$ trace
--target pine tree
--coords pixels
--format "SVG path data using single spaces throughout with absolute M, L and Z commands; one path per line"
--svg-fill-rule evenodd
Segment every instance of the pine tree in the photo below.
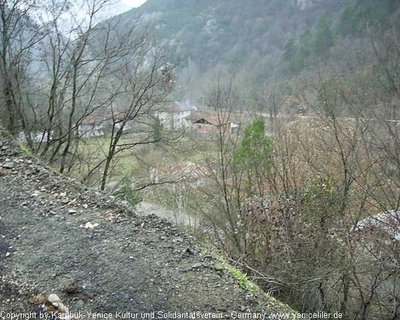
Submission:
M 316 28 L 316 32 L 314 40 L 314 51 L 316 55 L 321 56 L 327 53 L 334 43 L 334 40 L 333 35 L 331 29 L 331 21 L 329 17 L 325 15 L 320 19 L 318 24 Z
M 347 3 L 340 16 L 337 26 L 337 33 L 343 36 L 352 35 L 356 34 L 358 32 L 357 21 L 357 16 L 356 7 Z
M 284 50 L 284 60 L 289 61 L 289 62 L 293 60 L 296 55 L 297 51 L 297 48 L 294 39 L 290 39 L 286 44 Z

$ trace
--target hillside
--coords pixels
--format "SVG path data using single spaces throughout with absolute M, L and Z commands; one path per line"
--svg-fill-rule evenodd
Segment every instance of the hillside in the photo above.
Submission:
M 287 307 L 255 290 L 251 292 L 242 289 L 226 268 L 210 255 L 204 254 L 197 248 L 195 240 L 167 222 L 154 216 L 143 218 L 137 216 L 129 209 L 111 199 L 88 189 L 78 183 L 54 173 L 37 160 L 27 156 L 13 143 L 1 133 L 0 142 L 0 302 L 2 312 L 43 312 L 44 297 L 56 292 L 72 314 L 82 312 L 84 318 L 91 318 L 88 313 L 146 312 L 212 312 L 229 316 L 231 312 L 262 312 L 267 315 L 276 312 L 291 311 Z
M 186 66 L 190 60 L 203 70 L 222 64 L 228 65 L 231 69 L 240 68 L 244 66 L 262 62 L 268 56 L 282 52 L 286 42 L 306 29 L 312 27 L 316 24 L 318 17 L 327 12 L 337 15 L 343 5 L 344 1 L 319 1 L 309 5 L 295 1 L 266 1 L 262 0 L 240 1 L 218 0 L 183 1 L 175 0 L 166 1 L 158 0 L 150 0 L 141 7 L 130 11 L 120 16 L 122 26 L 136 21 L 142 24 L 146 23 L 152 25 L 161 40 L 170 44 L 173 55 L 173 62 L 180 68 Z
M 290 78 L 315 61 L 322 60 L 327 63 L 330 56 L 326 54 L 332 48 L 346 52 L 358 49 L 359 40 L 366 36 L 367 26 L 371 28 L 375 26 L 385 27 L 390 21 L 391 17 L 396 17 L 400 2 L 396 0 L 379 1 L 375 0 L 362 1 L 358 0 L 319 0 L 309 1 L 287 0 L 251 0 L 247 1 L 233 0 L 203 0 L 195 1 L 173 0 L 148 0 L 143 6 L 125 13 L 117 17 L 121 29 L 132 24 L 149 27 L 162 44 L 167 44 L 170 51 L 170 60 L 177 68 L 181 86 L 187 85 L 187 78 L 203 76 L 208 73 L 203 81 L 211 80 L 216 67 L 222 68 L 232 75 L 251 82 L 248 87 L 258 86 L 260 82 L 283 77 Z M 342 65 L 343 54 L 340 58 L 333 56 L 333 64 Z M 347 42 L 354 43 L 349 47 Z

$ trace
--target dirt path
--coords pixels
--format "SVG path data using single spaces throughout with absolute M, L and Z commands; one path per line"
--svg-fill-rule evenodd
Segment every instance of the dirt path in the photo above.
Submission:
M 57 293 L 63 302 L 70 307 L 71 312 L 91 312 L 112 313 L 114 318 L 118 318 L 117 313 L 160 312 L 159 317 L 165 312 L 180 313 L 198 311 L 225 315 L 229 318 L 232 312 L 270 312 L 275 309 L 264 296 L 254 296 L 239 287 L 229 272 L 210 256 L 201 254 L 192 238 L 170 223 L 153 215 L 142 217 L 134 215 L 131 211 L 107 198 L 47 169 L 38 161 L 27 157 L 0 135 L 0 311 L 27 312 L 41 307 L 31 299 L 33 294 L 47 296 L 52 293 Z M 154 210 L 144 205 L 141 210 Z

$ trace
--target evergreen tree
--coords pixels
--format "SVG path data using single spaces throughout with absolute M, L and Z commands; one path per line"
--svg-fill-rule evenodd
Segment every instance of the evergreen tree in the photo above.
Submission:
M 161 141 L 162 137 L 163 124 L 158 116 L 157 116 L 155 117 L 154 118 L 153 128 L 154 142 L 155 140 L 157 145 L 160 141 Z
M 266 125 L 263 117 L 257 117 L 254 121 L 247 126 L 244 131 L 244 136 L 239 147 L 235 152 L 233 160 L 233 163 L 236 169 L 244 169 L 248 174 L 256 172 L 259 168 L 268 169 L 270 166 L 272 161 L 271 156 L 273 148 L 272 140 L 266 136 Z
M 357 19 L 356 7 L 355 6 L 350 4 L 351 3 L 347 3 L 339 18 L 336 29 L 337 33 L 343 36 L 352 35 L 356 34 L 358 32 Z
M 314 52 L 318 55 L 320 56 L 326 54 L 333 45 L 334 44 L 334 40 L 333 35 L 331 29 L 331 19 L 327 16 L 325 15 L 320 19 L 316 28 L 316 32 L 314 40 Z
M 301 69 L 305 67 L 306 60 L 310 57 L 312 53 L 313 43 L 313 39 L 312 34 L 310 30 L 308 30 L 300 36 L 298 48 L 299 48 L 296 57 L 295 61 L 298 68 L 302 68 Z
M 297 48 L 294 39 L 290 39 L 286 44 L 284 50 L 284 60 L 289 61 L 289 62 L 293 60 L 296 55 L 297 51 Z

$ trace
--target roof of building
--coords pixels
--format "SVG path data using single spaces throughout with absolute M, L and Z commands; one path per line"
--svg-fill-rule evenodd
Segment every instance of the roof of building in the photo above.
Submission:
M 200 123 L 202 119 L 206 124 L 208 124 L 216 126 L 222 123 L 224 119 L 215 114 L 206 113 L 202 112 L 198 112 L 194 113 L 189 116 L 185 117 L 185 119 L 192 122 L 193 123 Z M 225 121 L 225 123 L 229 123 L 229 121 Z

